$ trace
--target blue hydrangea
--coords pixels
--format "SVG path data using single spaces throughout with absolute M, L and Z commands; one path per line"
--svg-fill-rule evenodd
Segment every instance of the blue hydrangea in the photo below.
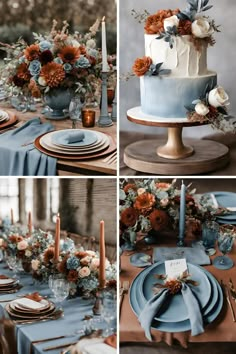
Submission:
M 74 246 L 74 241 L 69 238 L 68 238 L 62 243 L 61 248 L 61 250 L 65 252 L 72 251 L 73 251 L 75 247 Z
M 74 66 L 77 68 L 87 68 L 91 66 L 89 65 L 91 65 L 89 61 L 86 57 L 82 56 L 80 56 L 80 58 L 75 62 Z
M 38 60 L 34 60 L 30 63 L 29 68 L 30 73 L 34 78 L 34 76 L 38 76 L 40 72 L 41 68 L 41 64 Z
M 68 63 L 65 63 L 63 66 L 64 69 L 66 73 L 69 73 L 72 69 L 72 65 Z
M 40 51 L 43 51 L 51 49 L 52 45 L 49 41 L 45 40 L 44 40 L 40 42 L 39 45 Z
M 79 259 L 74 256 L 70 257 L 69 257 L 67 261 L 67 269 L 71 270 L 73 269 L 77 269 L 80 264 Z
M 54 63 L 55 62 L 58 64 L 63 64 L 63 60 L 61 58 L 57 57 L 54 59 Z
M 21 56 L 19 59 L 19 62 L 20 64 L 25 63 L 25 56 Z
M 93 57 L 96 58 L 98 57 L 98 51 L 95 49 L 90 48 L 89 50 L 88 48 L 88 54 Z

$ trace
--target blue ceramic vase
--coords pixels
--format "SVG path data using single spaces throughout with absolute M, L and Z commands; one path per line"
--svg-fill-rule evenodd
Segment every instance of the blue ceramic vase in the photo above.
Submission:
M 68 115 L 68 111 L 71 100 L 74 95 L 74 91 L 68 88 L 55 88 L 53 89 L 52 89 L 44 95 L 44 100 L 46 105 L 50 107 L 51 111 L 47 112 L 44 113 L 47 118 L 52 119 L 63 119 L 67 117 Z

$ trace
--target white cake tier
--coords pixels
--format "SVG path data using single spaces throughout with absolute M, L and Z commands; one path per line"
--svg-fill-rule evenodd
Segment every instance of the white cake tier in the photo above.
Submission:
M 207 86 L 214 87 L 217 83 L 217 75 L 214 71 L 205 75 L 193 78 L 187 77 L 181 77 L 165 76 L 161 77 L 157 76 L 142 76 L 140 79 L 141 105 L 143 113 L 165 118 L 182 118 L 186 116 L 186 110 L 185 106 L 191 105 L 193 101 L 202 96 Z
M 203 42 L 201 49 L 198 51 L 190 40 L 191 36 L 187 35 L 174 37 L 174 44 L 172 50 L 169 46 L 169 43 L 161 39 L 156 39 L 159 35 L 153 35 L 145 34 L 145 55 L 151 57 L 154 64 L 163 62 L 162 69 L 171 69 L 171 76 L 190 77 L 194 77 L 208 73 L 207 66 L 207 45 Z

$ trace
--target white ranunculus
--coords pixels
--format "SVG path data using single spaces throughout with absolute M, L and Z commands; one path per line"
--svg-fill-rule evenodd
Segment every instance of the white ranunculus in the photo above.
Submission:
M 38 81 L 39 85 L 43 86 L 47 86 L 47 84 L 45 80 L 41 75 L 38 79 Z
M 195 37 L 200 38 L 205 38 L 211 36 L 214 32 L 214 30 L 210 24 L 205 18 L 201 17 L 197 19 L 192 23 L 192 33 Z
M 209 109 L 204 103 L 200 102 L 196 104 L 195 109 L 196 113 L 200 115 L 205 116 L 209 113 Z
M 209 92 L 208 100 L 210 105 L 216 108 L 219 107 L 224 106 L 229 104 L 228 99 L 229 101 L 229 98 L 227 94 L 223 88 L 219 86 L 215 88 Z
M 140 188 L 137 190 L 137 194 L 140 195 L 146 192 L 145 188 Z
M 179 25 L 179 20 L 177 16 L 175 15 L 174 15 L 170 17 L 165 19 L 164 22 L 164 28 L 166 32 L 168 29 L 168 27 L 172 27 L 171 28 L 175 26 L 178 27 Z
M 33 259 L 31 262 L 32 269 L 35 271 L 37 271 L 39 267 L 40 261 L 37 259 Z
M 71 45 L 74 47 L 79 48 L 80 47 L 80 43 L 76 40 L 74 38 L 71 42 Z
M 95 49 L 96 47 L 96 43 L 94 39 L 89 39 L 86 43 L 86 47 L 91 49 Z

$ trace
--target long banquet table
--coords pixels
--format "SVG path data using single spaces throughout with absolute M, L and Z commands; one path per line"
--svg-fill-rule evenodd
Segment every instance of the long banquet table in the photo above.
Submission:
M 82 299 L 80 296 L 76 298 L 70 299 L 63 301 L 64 315 L 62 318 L 45 322 L 39 322 L 32 324 L 16 325 L 17 354 L 39 354 L 46 353 L 42 350 L 48 347 L 75 342 L 79 338 L 79 334 L 74 333 L 84 329 L 84 320 L 85 315 L 92 315 L 93 300 Z M 38 291 L 41 295 L 46 296 L 52 295 L 47 284 L 34 284 L 30 275 L 26 274 L 20 274 L 20 282 L 23 286 L 21 290 L 14 294 L 10 294 L 0 295 L 1 306 L 4 308 L 7 302 L 1 302 L 5 299 L 15 299 L 17 295 Z M 68 334 L 68 337 L 31 345 L 33 341 L 60 336 Z M 11 271 L 7 270 L 4 262 L 0 266 L 0 274 L 12 275 Z M 62 349 L 60 349 L 47 351 L 51 354 L 59 354 Z
M 129 296 L 125 294 L 122 304 L 120 319 L 120 342 L 122 346 L 131 345 L 136 347 L 139 345 L 143 345 L 154 346 L 158 343 L 164 342 L 170 345 L 177 343 L 186 348 L 190 342 L 193 349 L 193 343 L 215 343 L 217 348 L 217 343 L 227 342 L 231 344 L 235 343 L 235 350 L 236 348 L 236 322 L 233 322 L 230 310 L 225 298 L 222 311 L 216 320 L 212 323 L 206 326 L 203 334 L 194 337 L 190 335 L 190 331 L 179 333 L 167 333 L 156 330 L 152 330 L 153 342 L 149 342 L 146 338 L 137 318 L 131 308 L 129 301 Z M 236 287 L 236 243 L 228 256 L 234 260 L 234 266 L 228 270 L 220 270 L 210 265 L 203 267 L 207 270 L 220 282 L 221 280 L 228 285 L 229 280 L 231 277 Z M 129 252 L 126 251 L 121 257 L 121 267 L 120 278 L 121 284 L 127 279 L 131 285 L 133 279 L 144 269 L 131 266 L 129 259 Z M 154 247 L 176 247 L 176 238 L 166 236 L 164 237 L 160 237 L 160 242 Z M 236 302 L 232 301 L 232 305 L 236 315 Z M 122 351 L 122 353 L 131 353 L 131 348 L 126 351 Z M 152 255 L 152 249 L 145 253 Z M 218 255 L 219 255 L 218 251 L 211 259 Z M 165 352 L 171 353 L 171 348 Z
M 110 164 L 104 161 L 105 157 L 88 160 L 82 160 L 82 161 L 59 159 L 57 161 L 57 173 L 59 176 L 74 175 L 116 175 L 117 168 L 115 163 Z M 24 113 L 16 111 L 15 109 L 11 108 L 5 103 L 1 103 L 0 108 L 14 113 L 17 116 L 18 122 L 25 122 L 34 117 L 40 117 L 42 122 L 50 122 L 54 126 L 56 130 L 67 129 L 72 127 L 72 122 L 69 118 L 61 120 L 50 120 L 45 118 L 40 112 L 42 108 L 39 104 L 37 112 L 28 112 Z M 110 134 L 116 143 L 116 123 L 114 122 L 112 126 L 103 128 L 97 126 L 96 124 L 94 128 L 87 128 L 90 130 L 95 130 Z M 77 122 L 77 128 L 83 128 L 81 122 Z M 0 129 L 0 134 L 6 130 L 1 131 Z

